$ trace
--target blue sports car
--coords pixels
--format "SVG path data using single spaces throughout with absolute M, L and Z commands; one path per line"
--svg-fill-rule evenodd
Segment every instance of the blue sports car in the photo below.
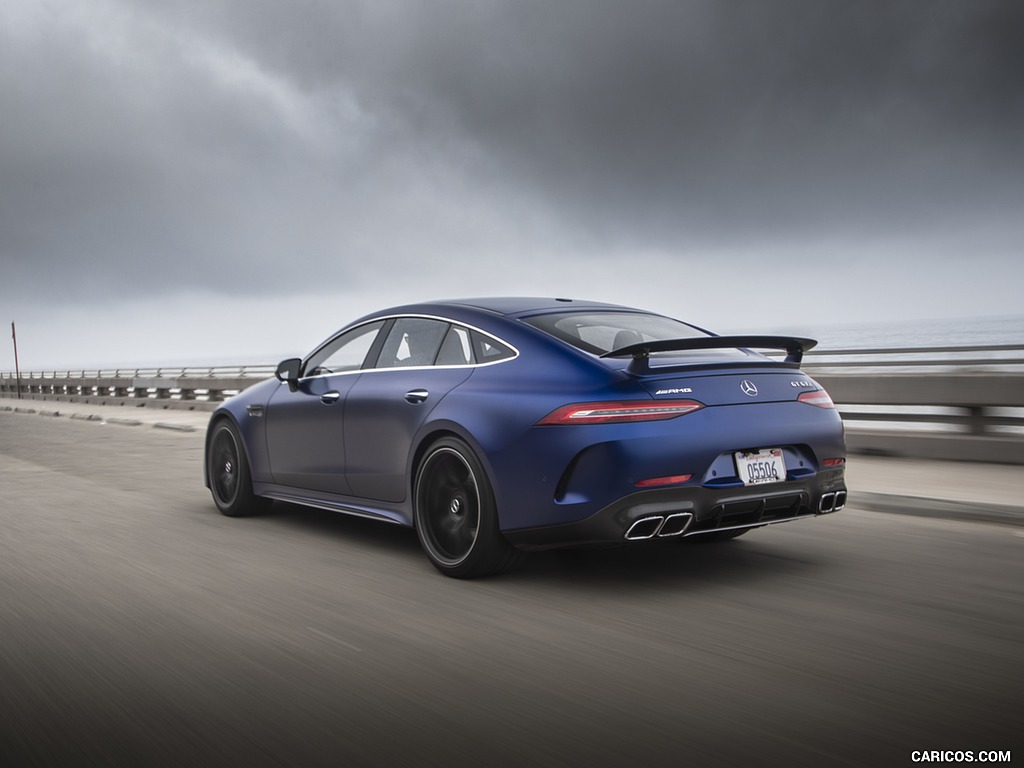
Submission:
M 666 316 L 627 307 L 569 299 L 489 298 L 422 303 L 375 312 L 351 323 L 304 357 L 282 361 L 274 378 L 255 385 L 222 404 L 211 417 L 205 446 L 205 480 L 220 511 L 231 517 L 255 513 L 273 500 L 302 504 L 414 527 L 430 562 L 445 575 L 467 579 L 496 573 L 519 563 L 524 551 L 662 540 L 723 540 L 765 525 L 813 517 L 841 510 L 846 503 L 844 430 L 830 396 L 798 366 L 814 340 L 784 336 L 719 336 Z M 774 359 L 754 350 L 784 351 Z

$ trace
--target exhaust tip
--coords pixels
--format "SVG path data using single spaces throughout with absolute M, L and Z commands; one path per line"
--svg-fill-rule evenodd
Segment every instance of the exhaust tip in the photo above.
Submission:
M 845 507 L 847 499 L 847 490 L 825 494 L 820 498 L 818 514 L 824 514 L 834 512 L 841 510 Z
M 658 533 L 658 537 L 661 538 L 681 535 L 687 530 L 693 519 L 692 513 L 675 513 L 666 517 L 663 525 Z
M 639 519 L 632 524 L 625 534 L 625 539 L 632 541 L 649 539 L 655 537 L 661 529 L 665 521 L 664 516 L 653 516 Z

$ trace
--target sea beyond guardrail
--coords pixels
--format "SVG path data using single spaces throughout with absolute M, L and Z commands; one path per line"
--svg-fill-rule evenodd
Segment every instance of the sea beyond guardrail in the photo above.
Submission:
M 1024 464 L 1024 344 L 1005 345 L 813 350 L 805 355 L 803 368 L 830 393 L 845 421 L 850 452 L 938 459 Z M 0 398 L 177 409 L 213 410 L 217 404 L 257 382 L 273 375 L 276 364 L 225 366 L 187 366 L 60 371 L 0 372 Z

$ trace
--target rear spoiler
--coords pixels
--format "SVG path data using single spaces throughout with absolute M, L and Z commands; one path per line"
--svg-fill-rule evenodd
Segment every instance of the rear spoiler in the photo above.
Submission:
M 626 371 L 635 374 L 644 374 L 652 372 L 649 362 L 649 357 L 652 352 L 734 348 L 757 348 L 785 350 L 788 354 L 784 362 L 800 365 L 804 352 L 818 345 L 815 339 L 784 336 L 750 335 L 734 335 L 648 341 L 629 345 L 601 355 L 602 358 L 615 358 L 632 356 L 632 361 Z

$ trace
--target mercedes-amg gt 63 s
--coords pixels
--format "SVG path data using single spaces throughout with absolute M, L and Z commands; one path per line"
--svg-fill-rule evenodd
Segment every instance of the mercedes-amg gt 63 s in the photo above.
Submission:
M 218 509 L 230 517 L 255 513 L 273 500 L 312 506 L 414 527 L 427 557 L 440 572 L 460 579 L 489 575 L 516 565 L 528 550 L 619 544 L 631 546 L 654 540 L 723 540 L 765 525 L 816 517 L 842 509 L 846 503 L 844 430 L 830 396 L 799 367 L 803 353 L 816 343 L 806 338 L 761 335 L 719 336 L 666 316 L 627 307 L 569 299 L 487 298 L 424 303 L 377 311 L 346 326 L 304 357 L 282 361 L 274 378 L 255 385 L 222 404 L 211 417 L 205 446 L 205 479 Z

